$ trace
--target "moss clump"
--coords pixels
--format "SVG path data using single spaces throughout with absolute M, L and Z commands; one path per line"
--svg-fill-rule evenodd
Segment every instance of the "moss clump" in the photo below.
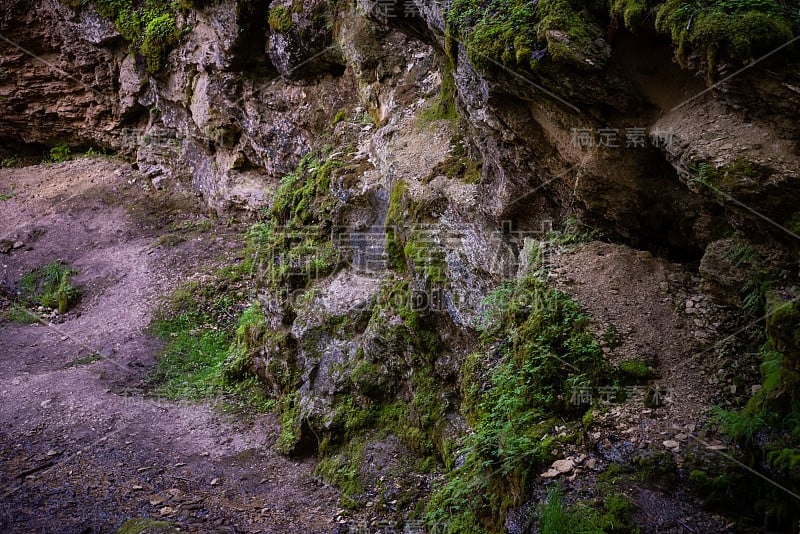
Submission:
M 354 509 L 360 509 L 359 499 L 365 490 L 359 474 L 359 470 L 363 461 L 365 441 L 354 439 L 352 441 L 336 453 L 322 458 L 315 469 L 315 474 L 322 477 L 340 489 L 342 493 L 342 504 L 345 508 Z
M 424 202 L 416 202 L 410 199 L 406 183 L 401 180 L 396 183 L 391 192 L 385 226 L 386 236 L 386 250 L 389 268 L 401 273 L 410 273 L 414 279 L 424 282 L 427 289 L 438 287 L 445 282 L 448 269 L 445 259 L 445 251 L 429 232 L 430 228 L 418 223 L 430 218 L 431 206 Z M 407 219 L 417 224 L 406 225 Z
M 285 7 L 281 6 L 277 6 L 269 10 L 268 24 L 273 32 L 286 33 L 291 29 L 292 23 L 292 11 Z
M 351 360 L 343 363 L 342 373 L 350 383 L 333 397 L 331 409 L 326 411 L 325 420 L 320 422 L 315 414 L 308 417 L 306 431 L 314 436 L 321 460 L 318 473 L 344 490 L 343 505 L 350 507 L 360 507 L 366 484 L 358 475 L 362 460 L 360 452 L 367 442 L 384 439 L 390 435 L 399 439 L 403 446 L 420 459 L 419 467 L 428 469 L 438 463 L 438 458 L 445 453 L 441 425 L 448 408 L 448 400 L 441 386 L 443 380 L 436 372 L 434 362 L 442 348 L 431 317 L 426 311 L 413 309 L 411 284 L 407 280 L 396 278 L 386 282 L 377 295 L 368 316 L 369 330 L 374 328 L 381 332 L 379 340 L 374 341 L 384 348 L 359 349 Z M 337 337 L 348 337 L 365 327 L 349 324 L 340 327 L 336 321 L 320 328 L 326 332 L 335 332 Z M 409 377 L 398 383 L 399 376 Z
M 535 69 L 546 50 L 553 59 L 573 64 L 580 67 L 586 67 L 587 63 L 582 55 L 584 51 L 594 49 L 596 39 L 601 37 L 598 27 L 592 22 L 594 17 L 581 2 L 566 0 L 542 0 L 537 3 L 520 0 L 509 1 L 493 0 L 486 2 L 478 0 L 455 0 L 448 14 L 448 22 L 454 33 L 463 40 L 470 62 L 485 71 L 495 71 L 498 65 L 517 68 Z
M 639 381 L 648 379 L 654 377 L 654 369 L 646 362 L 638 360 L 628 360 L 619 363 L 617 367 L 618 372 L 622 374 L 623 377 L 630 380 Z
M 453 73 L 453 65 L 448 61 L 443 70 L 439 94 L 430 106 L 422 110 L 419 117 L 423 124 L 430 123 L 440 120 L 456 121 L 459 115 L 456 103 L 456 85 Z
M 273 289 L 284 287 L 291 290 L 305 288 L 309 282 L 334 272 L 343 259 L 332 234 L 335 212 L 340 203 L 331 191 L 332 180 L 336 172 L 347 165 L 343 159 L 328 156 L 329 150 L 310 152 L 302 158 L 296 170 L 283 178 L 275 194 L 271 208 L 265 213 L 266 221 L 253 225 L 248 233 L 247 266 L 267 286 Z
M 625 27 L 632 31 L 636 31 L 643 23 L 649 12 L 652 8 L 653 0 L 613 0 L 611 3 L 611 16 L 617 18 L 621 18 Z
M 709 79 L 715 79 L 718 59 L 729 58 L 740 60 L 750 60 L 770 51 L 792 39 L 800 26 L 775 0 L 717 0 L 707 3 L 691 0 L 669 0 L 659 7 L 655 25 L 660 31 L 670 34 L 676 46 L 676 57 L 683 62 L 692 49 L 704 54 L 707 62 Z
M 144 56 L 147 62 L 149 72 L 154 73 L 160 72 L 166 66 L 166 56 L 169 48 L 176 43 L 179 35 L 176 20 L 172 14 L 164 14 L 154 18 L 147 23 L 140 49 L 140 53 Z
M 252 305 L 243 312 L 238 323 L 235 340 L 228 350 L 228 356 L 223 365 L 222 373 L 225 380 L 232 383 L 247 378 L 255 351 L 264 344 L 264 339 L 268 333 L 266 324 L 260 304 L 256 303 Z
M 796 448 L 781 448 L 771 451 L 767 455 L 767 459 L 770 465 L 776 470 L 781 472 L 787 476 L 795 483 L 800 482 L 800 449 Z
M 448 158 L 436 165 L 429 176 L 425 180 L 426 183 L 430 181 L 437 176 L 443 175 L 451 179 L 456 179 L 469 184 L 475 184 L 479 183 L 482 177 L 482 162 L 473 160 L 467 153 L 463 138 L 459 135 L 453 137 L 451 143 L 453 148 Z
M 132 51 L 145 57 L 149 73 L 159 74 L 166 65 L 166 57 L 169 51 L 178 41 L 180 34 L 176 15 L 182 9 L 190 9 L 194 7 L 191 2 L 165 2 L 158 0 L 89 0 L 100 15 L 112 21 L 123 38 L 130 43 Z M 79 3 L 74 0 L 61 0 L 71 7 L 77 7 Z
M 786 367 L 790 369 L 796 369 L 800 360 L 800 306 L 798 306 L 796 298 L 788 299 L 778 291 L 767 294 L 767 308 L 766 331 L 769 338 L 776 350 L 780 352 L 787 358 Z
M 390 194 L 388 210 L 385 225 L 386 240 L 385 245 L 389 268 L 402 273 L 407 272 L 407 261 L 405 256 L 402 232 L 405 207 L 407 187 L 403 180 L 399 180 L 393 187 Z

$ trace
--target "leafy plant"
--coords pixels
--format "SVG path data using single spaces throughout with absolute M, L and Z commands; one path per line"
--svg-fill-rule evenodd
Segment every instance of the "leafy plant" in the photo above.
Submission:
M 12 182 L 10 191 L 9 192 L 0 194 L 0 201 L 4 202 L 12 199 L 17 197 L 17 194 L 15 190 L 16 188 L 16 184 Z
M 51 148 L 49 152 L 49 157 L 48 161 L 54 163 L 59 163 L 68 161 L 72 159 L 71 149 L 66 145 L 60 144 Z
M 0 163 L 0 167 L 5 168 L 11 168 L 18 167 L 21 163 L 21 157 L 14 155 L 3 159 Z
M 545 503 L 539 506 L 538 515 L 541 534 L 603 534 L 604 530 L 597 524 L 596 512 L 584 505 L 568 506 L 565 502 L 560 484 L 549 491 Z
M 71 282 L 71 277 L 78 272 L 61 262 L 56 261 L 30 272 L 22 277 L 19 284 L 21 291 L 22 302 L 28 304 L 35 303 L 48 308 L 56 309 L 62 314 L 75 305 L 80 300 L 80 292 Z

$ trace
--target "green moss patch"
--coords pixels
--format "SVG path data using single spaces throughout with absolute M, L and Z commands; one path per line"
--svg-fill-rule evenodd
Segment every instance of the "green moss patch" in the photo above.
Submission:
M 159 0 L 90 0 L 99 14 L 113 22 L 117 30 L 130 45 L 132 50 L 145 58 L 149 72 L 155 74 L 160 73 L 166 65 L 166 55 L 177 44 L 180 34 L 176 15 L 182 9 L 192 8 L 191 3 L 177 2 L 166 2 Z M 62 2 L 74 8 L 83 3 L 72 0 L 62 0 Z
M 800 19 L 775 0 L 717 0 L 710 2 L 702 2 L 695 0 L 668 0 L 658 7 L 656 26 L 660 31 L 670 34 L 676 46 L 676 57 L 684 61 L 693 50 L 705 55 L 708 66 L 708 77 L 714 79 L 717 64 L 720 58 L 732 58 L 740 60 L 751 60 L 771 51 L 790 40 L 800 29 Z

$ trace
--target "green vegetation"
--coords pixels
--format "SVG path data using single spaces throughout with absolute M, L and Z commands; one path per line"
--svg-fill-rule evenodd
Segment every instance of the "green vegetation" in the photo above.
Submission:
M 33 324 L 42 321 L 39 315 L 18 305 L 13 305 L 6 316 L 7 320 L 23 324 Z
M 576 218 L 569 217 L 564 220 L 561 228 L 551 230 L 546 237 L 547 245 L 551 248 L 557 248 L 566 251 L 573 251 L 581 245 L 600 239 L 602 235 L 599 230 L 587 226 Z
M 473 160 L 468 154 L 463 139 L 460 135 L 456 135 L 451 139 L 452 148 L 450 154 L 447 159 L 437 164 L 429 175 L 424 181 L 426 184 L 439 175 L 443 175 L 451 179 L 456 179 L 469 184 L 479 184 L 482 177 L 482 162 Z
M 16 184 L 12 183 L 9 191 L 5 193 L 0 194 L 0 201 L 6 202 L 7 201 L 17 197 L 16 188 Z
M 575 388 L 592 387 L 610 381 L 612 373 L 599 345 L 588 330 L 589 319 L 569 297 L 548 287 L 536 273 L 517 283 L 501 286 L 490 302 L 506 304 L 497 308 L 488 306 L 480 326 L 485 345 L 484 350 L 470 355 L 462 367 L 461 385 L 464 398 L 462 410 L 474 432 L 465 443 L 463 465 L 449 473 L 448 482 L 434 494 L 427 508 L 426 518 L 430 524 L 449 523 L 449 532 L 500 531 L 507 510 L 518 502 L 530 477 L 551 458 L 550 452 L 560 444 L 551 431 L 557 421 L 566 421 L 572 429 L 565 441 L 572 440 L 581 422 L 582 408 L 569 403 Z
M 67 146 L 63 144 L 54 146 L 50 149 L 48 157 L 47 162 L 55 163 L 59 163 L 68 161 L 72 159 L 71 149 Z
M 453 66 L 448 62 L 442 72 L 442 79 L 439 93 L 432 104 L 428 107 L 424 108 L 419 114 L 419 118 L 423 124 L 427 124 L 442 120 L 454 121 L 458 119 L 459 115 L 456 105 L 456 86 L 453 71 Z
M 263 385 L 251 375 L 242 376 L 240 380 L 231 380 L 230 362 L 238 353 L 242 336 L 250 335 L 258 316 L 253 310 L 260 309 L 256 306 L 248 307 L 237 324 L 233 319 L 234 314 L 241 306 L 223 295 L 216 294 L 214 288 L 206 288 L 206 292 L 201 292 L 197 300 L 189 300 L 183 291 L 178 292 L 170 308 L 151 324 L 151 331 L 166 342 L 149 380 L 156 393 L 167 398 L 200 399 L 226 395 L 224 408 L 240 411 L 253 410 L 260 412 L 271 411 L 274 407 Z M 191 293 L 201 288 L 193 287 L 185 291 Z M 236 337 L 230 333 L 236 329 Z
M 760 339 L 767 338 L 760 349 L 761 361 L 761 386 L 740 410 L 724 410 L 718 407 L 714 411 L 714 419 L 717 425 L 737 443 L 741 460 L 759 471 L 765 463 L 770 467 L 771 477 L 785 487 L 796 492 L 800 487 L 800 402 L 800 374 L 797 370 L 800 357 L 800 310 L 797 304 L 797 289 L 781 281 L 782 289 L 772 290 L 780 281 L 766 280 L 763 309 L 766 313 L 765 333 Z M 690 482 L 697 491 L 706 497 L 708 505 L 723 509 L 748 510 L 748 516 L 765 518 L 763 524 L 779 531 L 797 523 L 799 513 L 786 505 L 786 496 L 782 491 L 768 484 L 755 483 L 746 475 L 742 481 L 736 478 L 737 467 L 731 466 L 720 474 L 711 475 L 699 469 L 692 472 Z M 750 262 L 755 256 L 743 247 L 737 247 L 738 257 Z
M 14 156 L 10 156 L 1 160 L 0 161 L 0 168 L 13 168 L 21 166 L 21 158 L 15 155 Z
M 624 377 L 628 377 L 638 381 L 645 380 L 654 377 L 654 368 L 646 362 L 638 360 L 627 360 L 619 363 L 618 370 Z
M 116 532 L 116 534 L 174 534 L 180 532 L 172 524 L 165 522 L 141 518 L 127 520 Z
M 569 506 L 565 503 L 561 487 L 557 486 L 549 491 L 545 503 L 539 507 L 538 514 L 540 531 L 544 534 L 598 533 L 602 534 L 603 530 L 598 527 L 594 518 L 594 511 L 584 505 Z
M 800 17 L 787 1 L 775 0 L 612 0 L 606 3 L 587 0 L 540 0 L 538 4 L 519 0 L 455 0 L 448 14 L 447 42 L 448 56 L 454 57 L 455 40 L 461 40 L 471 62 L 483 71 L 495 71 L 498 65 L 513 68 L 535 69 L 547 58 L 579 68 L 603 68 L 608 54 L 595 43 L 603 37 L 604 20 L 611 18 L 635 33 L 644 25 L 654 25 L 657 30 L 671 36 L 679 60 L 685 60 L 691 51 L 698 51 L 707 59 L 709 78 L 713 78 L 719 59 L 726 58 L 749 61 L 787 42 L 800 31 Z
M 724 191 L 732 191 L 746 183 L 756 181 L 760 182 L 769 177 L 769 170 L 743 156 L 739 156 L 735 160 L 720 167 L 716 167 L 710 163 L 701 161 L 693 164 L 690 168 L 693 174 L 690 180 L 716 189 L 720 189 Z
M 176 15 L 180 10 L 193 8 L 192 3 L 184 1 L 140 0 L 89 0 L 100 15 L 112 21 L 121 35 L 131 46 L 131 51 L 145 57 L 149 73 L 158 74 L 163 70 L 168 52 L 177 43 L 180 36 Z M 82 4 L 86 0 L 62 0 L 62 2 L 74 8 Z
M 340 253 L 336 248 L 331 236 L 335 209 L 341 203 L 329 192 L 335 171 L 341 169 L 343 175 L 347 172 L 345 160 L 339 155 L 330 156 L 329 149 L 318 152 L 309 152 L 301 161 L 295 171 L 285 176 L 281 181 L 265 221 L 255 224 L 248 233 L 247 262 L 260 282 L 272 288 L 287 287 L 291 289 L 305 288 L 309 281 L 333 273 L 341 261 Z
M 704 53 L 707 62 L 709 79 L 714 79 L 718 60 L 722 58 L 733 58 L 741 60 L 749 60 L 760 56 L 789 41 L 800 29 L 800 21 L 786 4 L 786 10 L 778 0 L 713 0 L 707 3 L 696 0 L 668 0 L 658 7 L 656 22 L 657 29 L 670 35 L 677 46 L 676 55 L 679 60 L 685 60 L 692 49 Z
M 230 296 L 232 287 L 246 288 L 251 295 L 259 285 L 273 290 L 305 288 L 311 280 L 333 272 L 339 262 L 339 255 L 330 237 L 333 213 L 338 202 L 329 194 L 332 175 L 339 169 L 346 173 L 344 160 L 324 150 L 307 154 L 295 170 L 282 180 L 270 209 L 265 214 L 265 220 L 253 225 L 245 235 L 246 245 L 241 263 L 217 271 L 209 285 L 192 284 L 174 294 L 172 304 L 152 326 L 153 332 L 167 342 L 151 380 L 159 393 L 171 398 L 205 398 L 227 393 L 240 400 L 244 388 L 252 398 L 250 404 L 261 410 L 279 405 L 285 420 L 294 409 L 291 392 L 297 378 L 291 362 L 291 340 L 284 334 L 267 331 L 260 305 L 245 306 Z M 264 347 L 271 348 L 270 355 L 281 354 L 283 358 L 268 359 L 263 379 L 255 377 L 251 369 L 253 359 Z M 204 228 L 208 223 L 201 222 L 173 225 L 172 230 L 192 232 Z M 284 426 L 284 442 L 289 443 L 294 429 L 293 422 Z
M 612 349 L 619 347 L 623 341 L 622 336 L 614 324 L 611 325 L 609 325 L 603 333 L 602 337 L 604 345 Z
M 146 58 L 148 69 L 151 73 L 159 73 L 166 65 L 166 56 L 170 47 L 176 43 L 179 35 L 176 21 L 173 14 L 166 13 L 153 18 L 147 22 L 139 51 Z
M 541 534 L 569 534 L 578 533 L 582 534 L 627 533 L 631 534 L 640 532 L 633 521 L 634 506 L 626 497 L 620 494 L 612 494 L 607 496 L 602 504 L 602 511 L 592 507 L 586 503 L 577 503 L 571 506 L 566 503 L 560 486 L 556 486 L 549 491 L 545 503 L 539 506 L 537 512 Z
M 78 272 L 60 261 L 56 261 L 34 270 L 23 276 L 19 283 L 21 303 L 26 306 L 37 305 L 57 310 L 61 314 L 65 313 L 70 308 L 77 304 L 80 299 L 80 292 L 71 282 L 72 276 Z
M 484 71 L 495 71 L 499 65 L 515 68 L 535 69 L 546 50 L 552 58 L 583 68 L 587 65 L 582 53 L 595 48 L 595 40 L 601 36 L 599 28 L 595 23 L 590 4 L 577 1 L 559 0 L 541 0 L 538 4 L 521 0 L 505 1 L 455 0 L 448 14 L 448 22 L 453 36 L 461 41 L 471 62 Z
M 291 29 L 292 21 L 292 10 L 286 8 L 282 6 L 277 6 L 269 10 L 268 22 L 270 29 L 276 32 L 283 33 L 287 32 Z
M 227 356 L 229 346 L 232 340 L 226 329 L 214 321 L 210 315 L 195 311 L 189 311 L 173 317 L 156 320 L 152 326 L 152 331 L 167 343 L 159 356 L 158 363 L 151 378 L 152 383 L 159 384 L 157 392 L 168 398 L 186 398 L 193 399 L 210 397 L 218 393 L 221 385 L 221 367 Z

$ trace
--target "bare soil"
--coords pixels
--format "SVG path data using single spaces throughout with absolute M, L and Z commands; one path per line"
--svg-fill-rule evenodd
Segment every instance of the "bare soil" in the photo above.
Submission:
M 0 170 L 0 194 L 12 191 L 17 195 L 0 203 L 0 240 L 14 241 L 16 248 L 0 256 L 0 285 L 7 297 L 24 273 L 60 258 L 80 271 L 75 280 L 84 292 L 80 305 L 64 317 L 47 325 L 0 322 L 0 532 L 114 533 L 127 518 L 146 517 L 173 522 L 188 532 L 333 532 L 336 527 L 338 493 L 314 479 L 312 461 L 293 461 L 277 455 L 271 448 L 280 428 L 273 414 L 235 418 L 207 403 L 180 403 L 144 396 L 138 387 L 155 361 L 161 343 L 146 331 L 161 298 L 180 283 L 230 256 L 239 245 L 234 231 L 213 218 L 212 229 L 174 239 L 175 225 L 196 220 L 203 209 L 193 197 L 146 190 L 144 179 L 123 162 L 94 158 L 53 165 Z M 0 318 L 5 314 L 0 293 Z M 92 362 L 92 354 L 101 354 L 103 358 Z

